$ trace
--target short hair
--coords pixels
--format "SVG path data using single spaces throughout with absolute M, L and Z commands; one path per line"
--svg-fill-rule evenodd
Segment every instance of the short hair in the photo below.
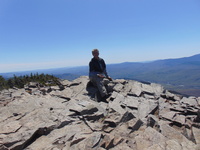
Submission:
M 92 52 L 93 55 L 96 51 L 97 52 L 99 53 L 99 50 L 97 49 L 93 49 Z

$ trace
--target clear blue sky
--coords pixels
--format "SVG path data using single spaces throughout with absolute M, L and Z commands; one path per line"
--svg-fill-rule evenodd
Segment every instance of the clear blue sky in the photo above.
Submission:
M 200 53 L 200 0 L 0 0 L 0 73 L 5 72 L 62 67 L 87 65 L 92 57 L 91 50 L 97 47 L 100 51 L 100 57 L 104 58 L 107 64 L 116 63 L 146 61 L 160 59 L 185 57 Z

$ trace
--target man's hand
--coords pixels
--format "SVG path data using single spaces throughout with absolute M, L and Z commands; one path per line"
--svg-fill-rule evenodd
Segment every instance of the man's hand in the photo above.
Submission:
M 101 74 L 97 74 L 97 76 L 101 78 L 105 78 L 105 76 Z
M 100 78 L 106 78 L 110 81 L 112 81 L 112 78 L 110 77 L 106 77 L 102 74 L 98 74 L 96 75 Z
M 108 80 L 111 81 L 112 81 L 112 78 L 111 77 L 107 77 Z

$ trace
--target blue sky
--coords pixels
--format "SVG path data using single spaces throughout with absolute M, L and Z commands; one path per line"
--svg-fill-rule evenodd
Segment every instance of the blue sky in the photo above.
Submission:
M 109 64 L 113 63 L 145 61 L 170 58 L 176 58 L 190 56 L 200 53 L 200 0 L 106 0 L 0 0 L 0 73 L 15 71 L 21 71 L 51 68 L 88 65 L 91 58 L 91 50 L 97 47 L 100 51 L 100 57 L 104 58 L 105 62 Z

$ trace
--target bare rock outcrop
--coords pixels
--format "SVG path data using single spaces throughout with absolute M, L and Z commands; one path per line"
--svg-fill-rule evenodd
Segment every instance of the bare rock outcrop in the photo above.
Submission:
M 60 86 L 43 87 L 33 86 L 37 84 L 31 84 L 23 89 L 14 89 L 4 90 L 0 92 L 0 150 L 80 150 L 123 150 L 181 150 L 200 150 L 200 98 L 194 97 L 186 97 L 169 92 L 159 85 L 154 83 L 146 84 L 131 80 L 115 80 L 106 84 L 108 92 L 111 94 L 105 101 L 96 101 L 97 91 L 95 87 L 88 85 L 88 77 L 81 77 L 72 81 L 60 81 Z

